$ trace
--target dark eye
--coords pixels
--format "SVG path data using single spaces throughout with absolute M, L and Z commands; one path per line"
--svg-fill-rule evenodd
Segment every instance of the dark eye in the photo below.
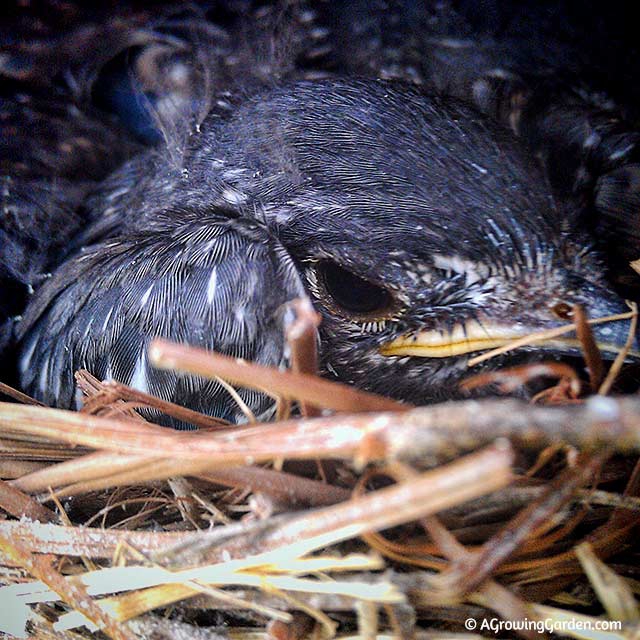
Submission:
M 343 310 L 347 311 L 352 314 L 370 314 L 387 311 L 393 306 L 393 299 L 390 293 L 384 288 L 374 284 L 354 274 L 332 261 L 323 261 L 318 264 L 316 268 L 320 281 L 334 303 Z

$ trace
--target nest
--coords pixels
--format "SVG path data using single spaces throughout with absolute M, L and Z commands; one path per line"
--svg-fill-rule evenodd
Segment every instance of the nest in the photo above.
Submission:
M 415 408 L 315 377 L 315 314 L 303 309 L 289 332 L 293 370 L 282 372 L 157 340 L 149 353 L 155 365 L 221 380 L 234 395 L 232 384 L 260 389 L 276 398 L 276 420 L 257 424 L 246 407 L 248 426 L 232 426 L 112 382 L 101 382 L 80 371 L 76 379 L 86 398 L 80 413 L 47 408 L 11 389 L 1 388 L 21 403 L 0 403 L 0 506 L 7 515 L 0 527 L 0 631 L 14 636 L 65 639 L 102 635 L 114 639 L 149 638 L 399 638 L 538 637 L 542 632 L 581 638 L 639 637 L 637 524 L 640 511 L 640 399 L 633 396 L 607 397 L 626 355 L 623 350 L 607 373 L 589 330 L 590 322 L 575 308 L 573 329 L 582 343 L 591 385 L 586 394 L 576 373 L 566 365 L 541 363 L 474 377 L 466 386 L 493 384 L 509 390 L 541 375 L 559 380 L 531 403 L 501 397 Z M 139 410 L 166 413 L 200 427 L 194 432 L 170 431 L 142 418 Z M 630 310 L 633 336 L 638 309 Z

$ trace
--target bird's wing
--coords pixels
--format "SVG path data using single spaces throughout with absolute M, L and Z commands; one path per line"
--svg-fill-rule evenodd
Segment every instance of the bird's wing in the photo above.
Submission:
M 77 401 L 73 373 L 83 367 L 101 379 L 113 379 L 168 400 L 176 400 L 203 412 L 236 422 L 242 419 L 242 412 L 219 383 L 152 368 L 147 359 L 147 346 L 157 336 L 277 367 L 285 363 L 283 328 L 287 301 L 306 295 L 294 266 L 281 246 L 260 227 L 237 220 L 198 221 L 191 218 L 163 233 L 156 231 L 116 239 L 88 248 L 62 266 L 29 307 L 19 329 L 24 344 L 20 366 L 23 386 L 46 403 L 69 407 Z M 240 390 L 241 397 L 258 414 L 269 409 L 270 401 L 256 392 Z M 172 426 L 185 426 L 169 421 Z

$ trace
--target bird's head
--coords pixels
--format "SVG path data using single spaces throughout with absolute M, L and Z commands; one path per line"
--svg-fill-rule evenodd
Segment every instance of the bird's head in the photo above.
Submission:
M 471 357 L 525 335 L 571 323 L 574 304 L 580 304 L 591 319 L 629 311 L 602 278 L 603 269 L 589 249 L 580 246 L 576 240 L 543 228 L 517 224 L 521 214 L 515 212 L 505 216 L 460 215 L 448 224 L 439 216 L 437 224 L 430 224 L 427 216 L 404 214 L 402 224 L 395 225 L 391 215 L 385 225 L 364 227 L 358 219 L 339 222 L 331 232 L 326 226 L 316 230 L 294 253 L 303 268 L 310 295 L 323 316 L 321 353 L 325 370 L 341 380 L 416 403 L 458 396 L 458 382 L 479 370 L 516 363 L 580 355 L 580 348 L 574 333 L 523 348 L 469 370 L 467 363 Z M 604 355 L 613 358 L 626 339 L 629 321 L 593 326 L 594 335 Z
M 321 357 L 326 372 L 358 386 L 418 402 L 454 395 L 458 382 L 469 373 L 468 358 L 525 334 L 568 323 L 573 305 L 581 304 L 589 317 L 600 317 L 629 310 L 607 286 L 601 264 L 590 248 L 589 239 L 572 230 L 555 204 L 537 167 L 506 133 L 463 105 L 429 98 L 416 91 L 375 82 L 301 84 L 251 105 L 227 126 L 226 167 L 253 160 L 249 176 L 236 172 L 229 175 L 235 193 L 247 198 L 254 212 L 281 240 L 303 272 L 312 299 L 324 318 L 321 328 Z M 529 359 L 579 353 L 576 341 L 564 338 L 517 351 L 517 358 Z M 609 354 L 625 342 L 628 321 L 594 327 L 597 341 Z M 505 363 L 499 358 L 486 367 Z
M 309 290 L 324 318 L 321 330 L 323 364 L 327 371 L 358 386 L 416 403 L 458 397 L 461 380 L 482 369 L 524 362 L 558 359 L 580 355 L 580 345 L 573 333 L 523 347 L 470 369 L 469 358 L 523 336 L 572 322 L 573 305 L 580 304 L 592 319 L 622 313 L 629 310 L 592 272 L 600 267 L 586 253 L 567 255 L 572 245 L 562 248 L 535 244 L 507 260 L 491 254 L 485 243 L 480 251 L 464 252 L 463 246 L 445 241 L 428 256 L 413 249 L 411 241 L 391 237 L 389 245 L 371 238 L 358 250 L 329 250 L 311 256 L 304 270 Z M 627 338 L 628 320 L 593 326 L 594 335 L 605 357 L 613 358 Z

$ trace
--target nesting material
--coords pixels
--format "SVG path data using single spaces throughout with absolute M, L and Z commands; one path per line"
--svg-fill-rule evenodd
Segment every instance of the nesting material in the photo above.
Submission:
M 149 355 L 157 365 L 255 387 L 278 398 L 276 421 L 235 427 L 115 383 L 103 383 L 80 371 L 77 382 L 87 397 L 81 413 L 45 408 L 14 394 L 24 404 L 0 402 L 0 506 L 7 516 L 0 523 L 0 632 L 19 637 L 76 638 L 98 633 L 117 639 L 142 638 L 470 637 L 503 635 L 533 637 L 540 631 L 591 638 L 575 628 L 600 625 L 599 638 L 631 637 L 640 630 L 635 571 L 639 550 L 635 529 L 640 516 L 640 401 L 634 396 L 612 398 L 605 396 L 625 359 L 623 352 L 607 374 L 589 332 L 589 322 L 577 312 L 574 318 L 591 380 L 585 386 L 569 365 L 543 363 L 480 375 L 466 382 L 468 389 L 492 383 L 510 391 L 538 376 L 558 380 L 536 403 L 496 398 L 415 408 L 317 378 L 309 333 L 315 330 L 313 319 L 290 334 L 294 365 L 291 372 L 276 371 L 158 340 Z M 194 432 L 174 432 L 141 419 L 140 407 L 162 411 L 200 427 Z

